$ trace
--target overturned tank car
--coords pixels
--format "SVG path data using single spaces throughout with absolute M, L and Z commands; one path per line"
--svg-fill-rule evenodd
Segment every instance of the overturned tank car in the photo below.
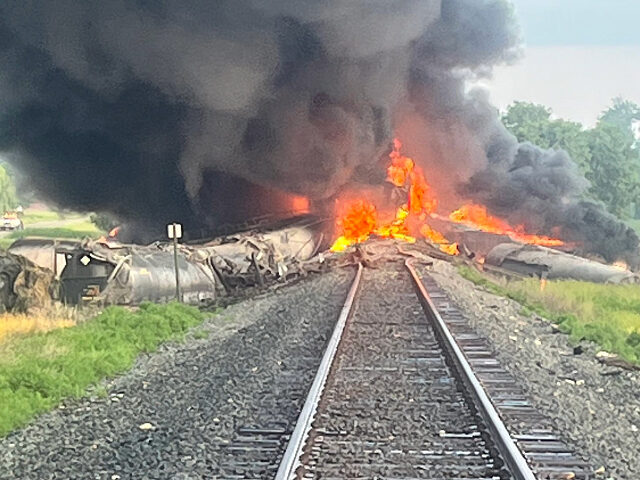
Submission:
M 87 242 L 77 248 L 66 252 L 66 265 L 61 274 L 61 297 L 64 302 L 71 304 L 77 304 L 89 301 L 99 301 L 106 304 L 137 305 L 144 301 L 168 301 L 175 298 L 175 274 L 174 259 L 172 253 L 151 247 L 113 246 L 92 242 Z M 184 301 L 193 304 L 215 299 L 215 280 L 212 274 L 200 265 L 190 262 L 181 251 L 178 255 L 178 265 L 181 282 L 181 293 Z
M 632 272 L 618 267 L 604 264 L 566 253 L 557 250 L 539 246 L 514 243 L 504 243 L 496 246 L 487 254 L 484 264 L 490 268 L 495 267 L 524 276 L 531 276 L 552 279 L 569 279 L 599 283 L 611 283 L 615 284 L 630 283 L 639 283 L 639 277 Z
M 19 238 L 9 246 L 8 252 L 25 258 L 38 266 L 53 272 L 58 279 L 66 264 L 65 252 L 80 246 L 81 241 L 77 240 L 58 239 L 34 237 Z
M 304 264 L 317 253 L 323 241 L 323 236 L 318 224 L 304 222 L 272 231 L 261 232 L 255 231 L 236 234 L 198 245 L 179 245 L 177 257 L 182 301 L 191 304 L 209 303 L 239 286 L 262 285 L 304 273 Z M 166 243 L 158 243 L 147 246 L 137 246 L 86 240 L 76 247 L 58 250 L 57 254 L 64 253 L 65 265 L 60 275 L 61 297 L 66 303 L 75 304 L 86 302 L 96 302 L 107 304 L 136 305 L 144 301 L 165 302 L 176 298 L 176 282 L 173 245 Z

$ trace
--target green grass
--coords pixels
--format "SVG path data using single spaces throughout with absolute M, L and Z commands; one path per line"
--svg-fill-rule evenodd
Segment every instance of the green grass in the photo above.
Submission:
M 163 341 L 182 338 L 188 329 L 201 323 L 205 317 L 198 309 L 177 303 L 165 305 L 144 304 L 136 312 L 120 307 L 110 307 L 96 317 L 75 327 L 59 329 L 48 332 L 10 337 L 0 344 L 0 436 L 24 424 L 37 414 L 55 408 L 64 398 L 84 396 L 89 386 L 101 380 L 125 371 L 131 367 L 136 357 L 142 352 L 153 352 Z
M 89 221 L 81 219 L 79 221 L 60 227 L 43 228 L 27 226 L 24 230 L 12 232 L 0 237 L 0 247 L 7 248 L 16 240 L 20 238 L 29 237 L 61 238 L 70 239 L 81 239 L 85 237 L 97 237 L 103 234 L 98 228 Z
M 27 209 L 24 214 L 22 218 L 23 222 L 27 226 L 34 223 L 47 222 L 52 222 L 57 221 L 61 219 L 60 215 L 57 212 L 44 210 L 31 210 Z
M 459 271 L 462 276 L 496 294 L 510 298 L 522 304 L 522 314 L 536 313 L 558 324 L 562 330 L 570 335 L 572 341 L 586 340 L 593 341 L 605 350 L 619 355 L 631 363 L 640 364 L 640 285 L 609 285 L 567 280 L 548 281 L 545 289 L 541 292 L 539 280 L 533 279 L 499 283 L 468 267 L 460 267 Z

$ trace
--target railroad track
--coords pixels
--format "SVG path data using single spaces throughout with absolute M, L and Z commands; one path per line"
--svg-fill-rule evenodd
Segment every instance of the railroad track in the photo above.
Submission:
M 590 469 L 556 436 L 548 422 L 531 407 L 516 382 L 495 360 L 488 345 L 469 328 L 465 319 L 431 279 L 422 280 L 408 261 L 404 268 L 391 272 L 359 269 L 276 474 L 276 480 L 303 479 L 503 479 L 591 479 Z

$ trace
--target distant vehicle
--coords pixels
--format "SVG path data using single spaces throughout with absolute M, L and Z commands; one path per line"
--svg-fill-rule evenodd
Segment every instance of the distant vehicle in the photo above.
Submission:
M 5 212 L 2 218 L 0 225 L 0 230 L 24 230 L 24 224 L 22 220 L 17 212 Z

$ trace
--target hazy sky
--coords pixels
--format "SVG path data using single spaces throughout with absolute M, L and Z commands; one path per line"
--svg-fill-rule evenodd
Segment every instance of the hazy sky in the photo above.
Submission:
M 640 104 L 640 0 L 513 0 L 525 40 L 524 56 L 516 65 L 497 68 L 493 80 L 484 83 L 489 87 L 493 101 L 502 109 L 515 100 L 524 100 L 544 104 L 552 108 L 555 115 L 593 125 L 601 111 L 609 105 L 613 97 L 622 96 Z

